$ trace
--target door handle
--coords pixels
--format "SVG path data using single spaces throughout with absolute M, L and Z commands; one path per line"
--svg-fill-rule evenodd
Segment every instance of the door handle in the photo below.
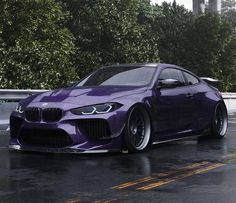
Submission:
M 193 94 L 189 93 L 187 93 L 186 96 L 188 98 L 192 98 L 193 96 Z

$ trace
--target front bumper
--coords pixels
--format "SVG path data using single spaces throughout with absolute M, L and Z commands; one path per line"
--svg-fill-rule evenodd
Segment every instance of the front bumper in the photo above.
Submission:
M 39 121 L 31 122 L 26 119 L 24 115 L 16 112 L 13 112 L 10 119 L 11 133 L 11 138 L 9 144 L 9 148 L 14 150 L 27 151 L 47 152 L 58 153 L 99 153 L 114 152 L 121 151 L 122 147 L 122 134 L 125 126 L 126 116 L 126 111 L 115 111 L 110 113 L 99 115 L 82 116 L 78 116 L 71 114 L 67 112 L 64 117 L 57 122 L 45 122 Z M 91 133 L 88 128 L 86 132 L 80 125 L 85 126 L 84 122 L 85 120 L 89 122 L 90 121 L 103 120 L 108 124 L 110 130 L 110 134 L 104 137 L 100 136 L 89 136 L 88 133 L 92 134 Z M 59 139 L 56 132 L 57 131 L 62 131 L 71 140 L 70 144 L 55 146 L 46 144 L 44 146 L 42 140 L 48 136 L 51 138 L 50 142 L 53 142 L 53 139 Z M 39 146 L 35 141 L 32 144 L 23 140 L 30 138 L 29 137 L 33 138 L 37 137 L 37 139 L 42 141 Z M 93 135 L 96 132 L 91 126 L 86 126 L 91 128 Z M 13 122 L 17 120 L 17 124 Z M 104 132 L 101 130 L 100 134 Z M 28 131 L 30 134 L 28 135 Z M 20 138 L 24 137 L 24 139 Z

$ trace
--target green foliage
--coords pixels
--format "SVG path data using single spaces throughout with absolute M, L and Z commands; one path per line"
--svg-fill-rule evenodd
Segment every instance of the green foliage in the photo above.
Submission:
M 146 62 L 159 61 L 158 54 L 158 48 L 155 42 L 154 36 L 152 35 L 150 23 L 153 21 L 153 15 L 152 8 L 149 1 L 145 0 L 119 0 L 121 1 L 113 0 L 108 1 L 106 0 L 96 0 L 92 1 L 86 0 L 82 1 L 72 0 L 64 0 L 62 5 L 66 6 L 65 10 L 69 10 L 73 16 L 68 23 L 68 27 L 74 35 L 76 39 L 76 44 L 79 49 L 77 60 L 77 64 L 81 67 L 80 72 L 83 75 L 88 72 L 93 68 L 97 66 L 116 63 L 125 63 Z
M 218 79 L 222 81 L 223 83 L 223 87 L 224 91 L 231 91 L 235 92 L 236 90 L 236 51 L 235 53 L 236 47 L 236 36 L 234 33 L 231 38 L 227 44 L 227 45 L 223 51 L 222 52 L 219 61 L 219 70 Z
M 201 76 L 217 77 L 217 73 L 219 70 L 218 64 L 220 55 L 222 51 L 223 51 L 229 40 L 230 35 L 232 30 L 229 24 L 224 21 L 222 21 L 220 17 L 216 14 L 208 13 L 197 18 L 194 22 L 192 26 L 190 26 L 186 34 L 188 40 L 186 45 L 187 49 L 185 57 L 186 57 L 184 63 L 190 67 L 194 71 L 198 74 L 203 75 Z
M 233 0 L 226 0 L 222 2 L 222 8 L 223 18 L 229 22 L 230 22 L 234 29 L 234 31 L 232 35 L 231 34 L 231 39 L 227 46 L 222 54 L 221 61 L 221 67 L 223 74 L 221 74 L 225 77 L 221 80 L 224 81 L 224 89 L 227 91 L 236 91 L 236 2 Z
M 224 18 L 232 24 L 235 29 L 236 27 L 236 9 L 231 9 L 233 10 L 230 10 L 224 13 L 223 16 Z
M 29 0 L 25 1 L 21 0 L 3 0 L 1 3 L 0 29 L 1 57 L 0 63 L 1 71 L 0 73 L 1 81 L 0 87 L 13 88 L 46 88 L 60 86 L 67 83 L 68 78 L 76 78 L 75 70 L 71 61 L 76 49 L 74 45 L 74 38 L 68 29 L 61 27 L 61 24 L 65 21 L 66 17 L 59 5 L 52 0 Z
M 208 13 L 194 18 L 192 14 L 183 7 L 179 6 L 178 7 L 175 2 L 172 4 L 163 3 L 160 8 L 162 12 L 156 16 L 155 22 L 153 26 L 155 31 L 158 35 L 158 45 L 161 62 L 177 64 L 191 70 L 198 75 L 216 78 L 222 81 L 224 90 L 227 91 L 231 90 L 236 84 L 235 80 L 232 78 L 236 78 L 235 74 L 236 70 L 236 60 L 235 55 L 236 53 L 234 29 L 228 21 L 217 14 Z
M 183 6 L 179 6 L 174 2 L 172 5 L 165 2 L 160 6 L 155 6 L 161 11 L 157 16 L 156 14 L 155 20 L 153 24 L 153 30 L 158 36 L 157 40 L 161 62 L 168 63 L 177 64 L 182 65 L 182 61 L 185 54 L 185 41 L 190 39 L 185 39 L 185 34 L 187 29 L 192 25 L 193 21 L 193 14 L 185 9 Z
M 236 9 L 236 1 L 234 0 L 223 0 L 222 3 L 222 10 L 221 8 L 222 13 L 223 13 L 227 12 L 233 9 Z
M 0 88 L 50 88 L 62 86 L 87 74 L 95 67 L 117 63 L 132 63 L 159 62 L 172 63 L 185 67 L 202 76 L 212 77 L 222 80 L 225 91 L 236 90 L 236 20 L 235 1 L 225 0 L 222 4 L 223 15 L 207 13 L 196 17 L 182 6 L 177 6 L 175 0 L 172 4 L 164 3 L 160 6 L 150 4 L 150 0 L 80 0 L 1 0 L 0 6 Z
M 189 29 L 186 34 L 187 38 L 185 59 L 182 63 L 187 67 L 188 67 L 194 72 L 201 76 L 206 76 L 219 79 L 223 82 L 223 90 L 228 92 L 235 82 L 231 80 L 236 68 L 235 53 L 235 49 L 231 49 L 235 46 L 234 30 L 230 23 L 220 17 L 219 15 L 215 14 L 207 13 L 207 14 L 200 16 L 195 20 L 193 24 Z

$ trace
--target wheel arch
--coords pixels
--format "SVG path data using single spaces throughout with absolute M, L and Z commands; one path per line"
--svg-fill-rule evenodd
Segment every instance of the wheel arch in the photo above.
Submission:
M 152 133 L 153 131 L 153 120 L 151 110 L 148 104 L 147 104 L 143 102 L 138 102 L 136 103 L 131 106 L 130 107 L 128 111 L 127 110 L 126 123 L 127 125 L 127 120 L 129 115 L 133 108 L 138 107 L 144 108 L 147 112 L 150 120 L 151 130 Z
M 214 108 L 214 112 L 212 116 L 211 131 L 211 135 L 219 139 L 223 138 L 225 135 L 227 131 L 228 125 L 228 113 L 227 108 L 223 100 L 221 100 L 217 102 Z M 222 125 L 227 125 L 222 127 L 223 128 L 223 132 L 221 135 L 221 132 L 217 132 L 216 127 L 214 123 L 214 120 L 218 109 L 220 104 L 221 105 L 223 105 L 219 107 L 222 108 L 221 107 L 225 108 L 223 110 L 223 115 L 225 112 L 225 118 L 222 118 L 226 120 L 222 122 L 227 122 Z
M 148 105 L 149 104 L 147 104 L 143 102 L 138 102 L 130 106 L 127 112 L 126 117 L 125 128 L 123 129 L 126 129 L 128 122 L 129 117 L 131 113 L 134 108 L 142 108 L 146 111 L 150 121 L 150 131 L 151 129 L 149 144 L 148 142 L 149 147 L 152 143 L 153 141 L 153 133 L 152 135 L 153 129 L 153 122 L 151 114 L 151 111 Z M 123 133 L 122 140 L 122 147 L 124 150 L 128 150 L 127 149 L 125 142 L 125 133 Z
M 227 107 L 224 101 L 222 100 L 224 99 L 217 101 L 214 107 L 214 112 L 213 110 L 212 119 L 213 117 L 215 112 L 218 105 L 221 104 L 224 106 L 226 112 L 227 118 L 228 116 L 228 112 Z

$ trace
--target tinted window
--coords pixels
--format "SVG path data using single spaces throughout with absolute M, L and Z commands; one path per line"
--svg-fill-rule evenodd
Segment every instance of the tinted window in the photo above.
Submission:
M 159 80 L 172 79 L 174 79 L 180 81 L 183 85 L 185 84 L 185 80 L 183 74 L 181 73 L 183 72 L 177 69 L 171 68 L 166 68 L 168 69 L 164 69 L 161 73 L 159 77 Z
M 199 83 L 198 77 L 197 79 L 195 76 L 194 76 L 188 73 L 184 72 L 185 78 L 186 76 L 187 84 L 189 85 L 193 85 Z
M 121 66 L 123 67 L 109 67 L 100 69 L 89 76 L 80 82 L 77 86 L 107 86 L 111 85 L 126 86 L 143 86 L 149 84 L 151 81 L 156 69 L 153 67 L 125 67 Z

